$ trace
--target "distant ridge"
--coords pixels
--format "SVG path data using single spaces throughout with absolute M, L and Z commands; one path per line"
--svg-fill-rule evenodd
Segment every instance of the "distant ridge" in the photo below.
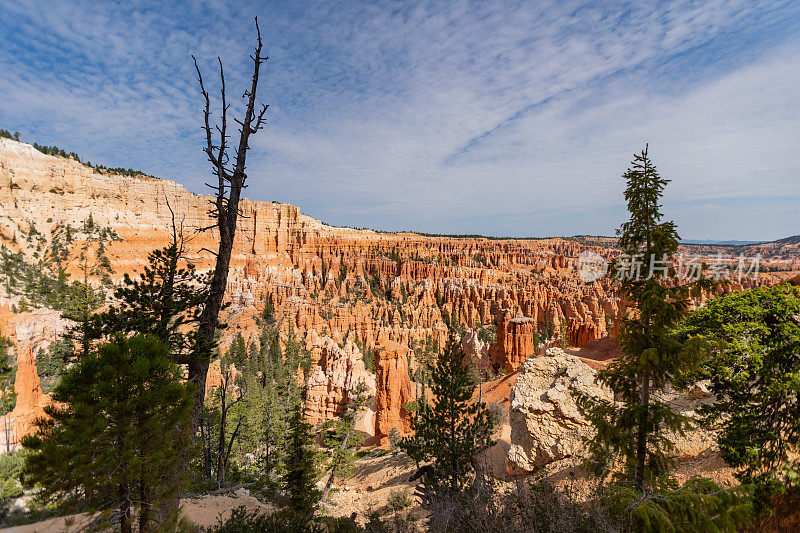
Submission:
M 679 242 L 682 244 L 709 245 L 726 246 L 743 246 L 766 243 L 768 241 L 755 241 L 733 240 L 715 240 L 711 239 L 703 240 L 698 240 L 686 239 Z

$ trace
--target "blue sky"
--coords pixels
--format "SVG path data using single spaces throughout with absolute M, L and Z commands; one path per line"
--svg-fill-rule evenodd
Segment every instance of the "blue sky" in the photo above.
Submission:
M 207 80 L 213 80 L 217 54 L 224 60 L 232 95 L 247 84 L 250 51 L 254 41 L 253 15 L 259 15 L 268 61 L 259 88 L 270 107 L 268 125 L 251 144 L 248 197 L 289 202 L 327 223 L 380 229 L 524 236 L 611 234 L 625 218 L 621 174 L 646 141 L 662 175 L 672 180 L 664 200 L 664 213 L 677 222 L 683 238 L 769 240 L 800 233 L 800 1 L 531 2 L 198 2 L 76 2 L 0 0 L 0 127 L 20 131 L 25 141 L 59 145 L 94 162 L 140 169 L 181 182 L 192 191 L 203 192 L 210 170 L 202 155 L 201 101 L 190 56 L 196 54 Z

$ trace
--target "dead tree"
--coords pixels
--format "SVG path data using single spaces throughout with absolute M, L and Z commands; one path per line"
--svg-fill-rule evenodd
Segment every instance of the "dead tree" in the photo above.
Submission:
M 240 415 L 233 430 L 228 438 L 228 414 L 233 407 L 245 399 L 246 390 L 242 389 L 236 392 L 236 396 L 231 400 L 230 395 L 234 393 L 233 386 L 235 380 L 230 366 L 226 367 L 221 364 L 222 381 L 218 390 L 220 405 L 220 423 L 218 439 L 217 462 L 217 483 L 220 488 L 224 486 L 230 457 L 234 443 L 239 435 L 244 417 Z
M 205 104 L 204 109 L 205 152 L 217 179 L 215 184 L 206 184 L 214 190 L 214 198 L 210 212 L 215 222 L 200 231 L 217 230 L 219 237 L 219 243 L 214 271 L 209 286 L 209 292 L 198 320 L 197 336 L 194 348 L 188 362 L 188 380 L 196 384 L 192 421 L 192 433 L 200 426 L 207 375 L 222 303 L 227 281 L 237 222 L 240 215 L 239 203 L 246 180 L 246 158 L 249 148 L 249 137 L 263 128 L 264 118 L 268 106 L 263 103 L 257 111 L 256 98 L 260 67 L 268 58 L 262 55 L 262 39 L 256 17 L 257 43 L 254 54 L 250 56 L 253 63 L 252 83 L 242 96 L 246 103 L 243 120 L 233 119 L 239 126 L 238 145 L 233 161 L 229 156 L 228 111 L 230 106 L 227 101 L 225 79 L 222 62 L 218 57 L 221 86 L 221 102 L 220 123 L 211 128 L 211 105 L 196 58 L 192 55 Z

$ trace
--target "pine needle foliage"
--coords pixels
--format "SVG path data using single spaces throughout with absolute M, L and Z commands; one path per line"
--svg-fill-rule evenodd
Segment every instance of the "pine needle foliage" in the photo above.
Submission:
M 721 434 L 718 440 L 722 454 L 727 463 L 740 469 L 736 475 L 741 482 L 755 484 L 759 495 L 764 496 L 796 489 L 800 463 L 797 458 L 800 447 L 800 316 L 800 286 L 779 285 L 768 288 L 759 288 L 728 294 L 713 300 L 690 316 L 685 323 L 683 331 L 685 335 L 709 335 L 720 341 L 713 355 L 693 379 L 709 379 L 717 401 L 703 409 L 707 424 L 720 428 Z
M 316 506 L 321 497 L 321 492 L 316 485 L 317 472 L 316 467 L 316 452 L 314 448 L 311 425 L 304 420 L 300 403 L 296 403 L 293 409 L 288 428 L 286 464 L 286 472 L 283 478 L 284 487 L 287 497 L 288 509 L 296 516 L 299 521 L 310 521 L 314 515 Z
M 623 311 L 618 339 L 625 354 L 598 374 L 598 380 L 613 390 L 615 401 L 579 396 L 578 402 L 588 413 L 588 417 L 597 430 L 597 437 L 588 442 L 589 459 L 588 465 L 593 473 L 604 478 L 614 471 L 618 481 L 629 483 L 640 493 L 657 478 L 668 472 L 675 449 L 668 433 L 682 435 L 693 424 L 689 418 L 677 412 L 653 394 L 664 389 L 678 373 L 695 366 L 704 358 L 709 348 L 707 342 L 701 337 L 678 340 L 674 333 L 675 328 L 688 312 L 691 296 L 699 294 L 700 289 L 709 283 L 702 281 L 681 285 L 671 284 L 675 272 L 668 260 L 677 253 L 679 239 L 675 223 L 663 220 L 660 202 L 663 190 L 669 181 L 660 176 L 651 161 L 646 147 L 640 154 L 636 154 L 631 166 L 623 176 L 627 185 L 624 195 L 631 218 L 619 228 L 619 245 L 632 264 L 638 260 L 639 275 L 634 271 L 626 271 L 620 283 L 621 298 L 628 308 Z
M 401 440 L 398 446 L 418 463 L 431 462 L 430 472 L 424 479 L 426 491 L 432 494 L 440 492 L 456 493 L 464 490 L 475 477 L 478 456 L 493 444 L 491 436 L 493 430 L 488 409 L 484 403 L 472 401 L 475 391 L 475 382 L 468 366 L 464 365 L 464 354 L 452 333 L 443 352 L 430 370 L 430 383 L 432 398 L 430 404 L 422 403 L 410 420 L 414 434 Z
M 363 382 L 358 384 L 354 391 L 350 392 L 347 405 L 343 413 L 338 417 L 327 421 L 322 427 L 324 444 L 329 450 L 329 460 L 326 470 L 328 477 L 323 493 L 323 500 L 327 500 L 330 491 L 335 478 L 346 478 L 352 474 L 355 464 L 356 457 L 355 452 L 364 440 L 363 434 L 355 429 L 356 416 L 370 405 L 366 386 Z
M 191 329 L 182 326 L 196 322 L 201 306 L 207 295 L 207 276 L 197 273 L 194 266 L 183 258 L 182 241 L 174 237 L 171 244 L 162 249 L 152 251 L 148 256 L 148 264 L 135 279 L 125 273 L 122 286 L 114 292 L 115 303 L 106 311 L 94 317 L 95 328 L 102 334 L 127 333 L 151 334 L 169 346 L 172 357 L 181 362 L 191 346 L 193 338 Z
M 658 480 L 652 491 L 643 494 L 630 487 L 616 485 L 609 487 L 604 499 L 611 509 L 618 508 L 621 515 L 627 517 L 627 530 L 642 533 L 735 533 L 750 524 L 752 509 L 749 487 L 745 486 L 730 488 L 721 487 L 711 480 L 703 478 L 689 479 L 682 487 L 673 480 Z
M 131 531 L 131 518 L 134 506 L 139 507 L 139 529 L 146 532 L 152 526 L 149 510 L 181 489 L 165 474 L 181 462 L 180 451 L 188 445 L 174 429 L 187 423 L 191 408 L 191 392 L 181 381 L 181 369 L 168 358 L 168 348 L 152 336 L 135 336 L 128 339 L 118 337 L 77 361 L 65 374 L 53 394 L 54 403 L 44 409 L 49 418 L 37 420 L 38 433 L 23 439 L 23 446 L 32 452 L 28 457 L 24 472 L 25 484 L 41 486 L 38 497 L 45 502 L 76 503 L 94 509 L 114 509 L 121 532 Z

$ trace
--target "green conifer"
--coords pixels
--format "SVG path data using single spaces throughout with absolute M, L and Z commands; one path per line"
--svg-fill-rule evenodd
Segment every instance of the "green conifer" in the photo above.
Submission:
M 139 507 L 139 531 L 148 531 L 152 528 L 151 509 L 180 490 L 165 473 L 180 464 L 182 450 L 189 444 L 180 440 L 183 435 L 173 429 L 187 424 L 191 409 L 191 394 L 181 382 L 181 369 L 168 359 L 168 349 L 154 337 L 135 336 L 126 340 L 119 337 L 79 360 L 66 372 L 53 394 L 54 403 L 44 408 L 50 418 L 37 421 L 38 433 L 23 439 L 23 446 L 32 452 L 27 460 L 24 473 L 25 483 L 43 487 L 38 497 L 45 501 L 82 503 L 98 510 L 115 509 L 121 533 L 130 533 L 133 507 Z
M 298 402 L 293 407 L 288 427 L 286 465 L 286 472 L 283 478 L 284 487 L 288 500 L 288 507 L 300 521 L 310 521 L 314 515 L 315 508 L 321 497 L 321 493 L 316 484 L 317 473 L 311 425 L 303 419 L 302 410 L 302 404 Z
M 653 393 L 664 389 L 677 373 L 698 364 L 707 350 L 707 345 L 700 337 L 679 342 L 673 331 L 689 310 L 690 296 L 709 284 L 702 281 L 680 285 L 667 282 L 674 273 L 669 261 L 677 252 L 679 239 L 675 223 L 662 220 L 660 200 L 668 180 L 661 177 L 649 158 L 647 146 L 640 154 L 636 154 L 631 166 L 623 176 L 627 185 L 624 195 L 631 218 L 618 230 L 620 247 L 629 264 L 622 261 L 615 264 L 621 276 L 620 293 L 627 307 L 621 315 L 619 341 L 625 354 L 598 374 L 598 379 L 615 392 L 615 402 L 583 397 L 579 399 L 582 406 L 588 410 L 590 420 L 598 429 L 597 437 L 589 442 L 590 466 L 594 473 L 604 477 L 616 469 L 618 480 L 631 483 L 637 492 L 643 492 L 646 484 L 668 471 L 674 447 L 666 431 L 681 434 L 691 426 L 691 420 L 673 410 L 669 404 L 655 397 Z
M 430 473 L 425 478 L 426 489 L 433 494 L 442 491 L 453 494 L 463 491 L 476 473 L 476 462 L 478 455 L 492 445 L 491 435 L 493 430 L 488 411 L 484 403 L 472 401 L 475 390 L 475 384 L 469 368 L 464 364 L 464 355 L 455 337 L 451 335 L 443 352 L 430 370 L 430 385 L 433 397 L 430 405 L 422 403 L 412 417 L 411 423 L 414 434 L 402 440 L 398 446 L 418 463 L 431 461 Z

